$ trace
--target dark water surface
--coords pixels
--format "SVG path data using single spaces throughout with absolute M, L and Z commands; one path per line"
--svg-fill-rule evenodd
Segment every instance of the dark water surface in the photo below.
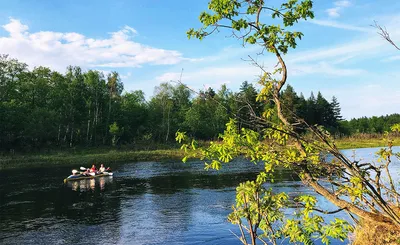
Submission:
M 194 162 L 187 164 L 177 162 L 169 163 L 143 162 L 114 165 L 114 178 L 106 177 L 63 184 L 63 179 L 70 174 L 71 168 L 57 167 L 0 171 L 0 244 L 241 244 L 230 232 L 238 233 L 238 228 L 225 220 L 235 199 L 235 188 L 240 182 L 254 178 L 261 167 L 247 162 L 238 160 L 228 165 L 221 171 L 204 171 L 202 162 Z M 285 191 L 292 197 L 302 193 L 313 193 L 288 172 L 281 172 L 279 180 L 273 185 L 275 192 Z M 357 150 L 357 156 L 366 159 L 371 159 L 378 148 Z M 319 197 L 319 205 L 326 209 L 335 209 L 332 205 Z M 343 218 L 347 218 L 346 214 L 337 214 Z M 352 155 L 352 151 L 345 151 L 348 156 Z M 347 244 L 337 242 L 331 244 Z

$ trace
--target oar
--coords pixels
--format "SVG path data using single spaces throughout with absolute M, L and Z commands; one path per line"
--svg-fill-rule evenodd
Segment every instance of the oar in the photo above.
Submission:
M 75 169 L 73 169 L 72 172 L 73 175 L 77 174 L 81 174 L 84 173 Z
M 80 170 L 85 171 L 87 170 L 87 168 L 81 167 L 80 166 Z M 87 174 L 90 174 L 88 175 L 95 176 L 95 173 L 91 173 L 93 172 Z

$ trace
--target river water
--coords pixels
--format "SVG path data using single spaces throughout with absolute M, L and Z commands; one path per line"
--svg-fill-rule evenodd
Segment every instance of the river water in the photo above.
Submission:
M 238 228 L 227 221 L 226 217 L 230 212 L 235 196 L 235 187 L 241 182 L 255 177 L 261 167 L 242 160 L 238 160 L 227 165 L 220 171 L 205 171 L 201 162 L 182 163 L 178 162 L 165 163 L 149 162 L 129 163 L 113 165 L 114 177 L 104 177 L 94 180 L 84 180 L 66 184 L 62 181 L 70 172 L 71 168 L 55 167 L 0 171 L 0 244 L 176 244 L 242 244 L 231 232 L 238 234 Z M 272 186 L 276 192 L 284 191 L 292 197 L 304 193 L 314 193 L 304 187 L 296 177 L 287 172 L 281 172 L 277 181 Z M 372 159 L 378 148 L 356 150 L 357 158 Z M 319 206 L 329 210 L 336 208 L 319 196 Z M 348 218 L 345 213 L 338 213 L 335 217 Z M 351 156 L 354 152 L 345 150 L 346 155 Z M 331 244 L 348 244 L 336 241 Z M 398 165 L 398 161 L 392 164 Z

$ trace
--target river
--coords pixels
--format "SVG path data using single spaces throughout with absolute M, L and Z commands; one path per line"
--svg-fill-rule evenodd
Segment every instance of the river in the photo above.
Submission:
M 235 196 L 235 187 L 241 182 L 255 177 L 258 170 L 262 167 L 242 160 L 238 160 L 227 165 L 220 171 L 205 171 L 201 162 L 182 163 L 178 162 L 165 163 L 149 162 L 129 163 L 113 165 L 114 177 L 106 177 L 94 180 L 87 180 L 64 184 L 63 180 L 70 172 L 71 168 L 55 167 L 9 170 L 0 170 L 0 244 L 176 244 L 242 244 L 231 232 L 238 233 L 238 228 L 227 221 L 226 217 L 230 212 Z M 281 172 L 277 182 L 272 185 L 276 192 L 285 191 L 292 197 L 302 193 L 313 193 L 294 176 L 287 172 Z M 378 148 L 369 148 L 356 150 L 357 158 L 372 159 Z M 335 209 L 330 203 L 319 197 L 319 205 L 327 209 Z M 346 149 L 345 154 L 351 156 L 354 152 Z M 344 212 L 335 215 L 347 219 Z M 334 240 L 332 244 L 346 244 Z M 396 160 L 393 165 L 399 164 Z

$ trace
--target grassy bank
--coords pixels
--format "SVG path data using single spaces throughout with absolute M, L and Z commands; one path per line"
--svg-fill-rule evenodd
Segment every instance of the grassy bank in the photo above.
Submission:
M 126 162 L 130 161 L 134 162 L 141 161 L 158 161 L 181 160 L 183 156 L 183 152 L 178 149 L 148 150 L 149 151 L 139 150 L 134 150 L 130 151 L 126 150 L 103 150 L 100 152 L 93 152 L 87 153 L 88 152 L 74 153 L 69 152 L 61 153 L 57 153 L 26 155 L 20 155 L 1 157 L 0 160 L 0 170 L 3 169 L 26 167 L 55 166 L 59 165 L 68 166 L 89 166 L 93 163 L 99 164 L 103 163 L 107 165 L 120 162 Z
M 383 141 L 381 137 L 375 138 L 353 138 L 349 137 L 351 138 L 346 138 L 338 139 L 335 141 L 336 145 L 339 149 L 346 149 L 365 148 L 381 147 L 385 146 Z M 400 143 L 400 137 L 397 137 L 393 139 L 394 141 L 394 145 L 399 147 Z
M 48 152 L 41 154 L 10 155 L 2 156 L 0 158 L 0 169 L 6 169 L 26 167 L 57 166 L 69 166 L 73 167 L 80 166 L 89 166 L 93 163 L 99 164 L 100 163 L 109 164 L 125 162 L 150 161 L 180 161 L 183 157 L 183 152 L 179 149 L 178 145 L 171 145 L 167 147 L 162 145 L 154 146 L 147 148 L 136 148 L 132 150 L 126 148 L 117 150 L 112 148 L 98 148 L 75 150 L 68 150 L 57 152 Z M 336 145 L 341 149 L 349 149 L 375 147 L 381 147 L 385 145 L 381 138 L 359 139 L 361 138 L 344 138 L 336 140 Z M 394 139 L 394 145 L 400 145 L 400 137 Z M 155 149 L 156 147 L 162 148 L 164 149 Z

